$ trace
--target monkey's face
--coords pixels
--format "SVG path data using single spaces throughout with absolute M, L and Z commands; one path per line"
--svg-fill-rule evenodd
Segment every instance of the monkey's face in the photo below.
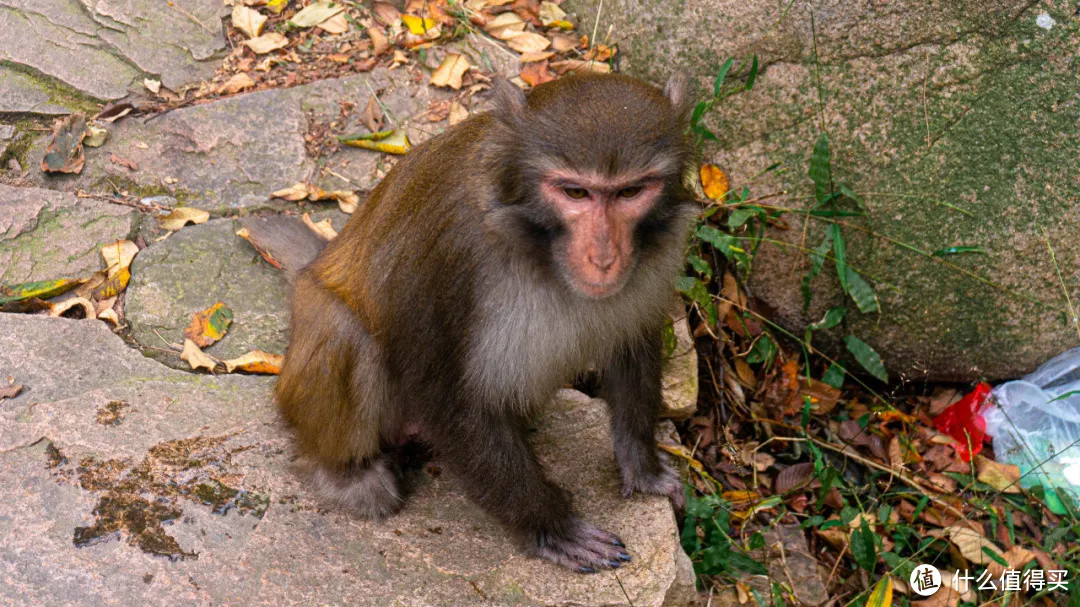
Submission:
M 547 174 L 540 183 L 541 196 L 558 217 L 564 236 L 556 245 L 560 250 L 554 252 L 563 277 L 577 294 L 592 299 L 601 299 L 616 294 L 627 281 L 636 263 L 635 231 L 640 221 L 654 209 L 661 199 L 664 181 L 658 176 L 637 174 L 626 177 L 611 177 L 557 170 Z

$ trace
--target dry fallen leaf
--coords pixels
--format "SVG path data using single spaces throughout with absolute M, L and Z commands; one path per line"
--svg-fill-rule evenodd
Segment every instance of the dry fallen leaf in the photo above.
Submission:
M 83 308 L 83 318 L 96 318 L 96 312 L 94 304 L 86 298 L 80 297 L 72 297 L 51 305 L 49 313 L 50 317 L 59 317 L 73 308 L 78 306 Z
M 412 34 L 419 36 L 432 37 L 433 32 L 438 32 L 438 27 L 436 23 L 433 19 L 420 17 L 414 15 L 402 14 L 401 20 Z M 435 33 L 436 37 L 439 34 Z
M 302 216 L 303 223 L 320 237 L 324 240 L 329 241 L 336 237 L 338 234 L 332 225 L 331 219 L 327 218 L 318 222 L 314 222 L 311 218 L 309 213 L 304 213 Z
M 302 182 L 298 182 L 291 186 L 271 193 L 270 196 L 274 198 L 280 198 L 292 202 L 300 201 L 308 197 L 309 193 L 308 185 Z
M 280 369 L 283 362 L 283 355 L 268 353 L 261 350 L 253 350 L 236 358 L 223 361 L 221 362 L 226 368 L 227 372 L 231 373 L 235 370 L 238 370 L 250 373 L 267 374 L 280 374 Z
M 467 119 L 469 116 L 468 110 L 458 102 L 455 101 L 450 104 L 450 110 L 448 116 L 448 121 L 451 126 L 455 125 Z
M 191 207 L 180 207 L 173 209 L 169 214 L 157 217 L 157 222 L 160 228 L 172 231 L 178 230 L 188 223 L 199 224 L 206 222 L 210 216 L 208 212 L 204 210 Z
M 379 27 L 369 27 L 366 31 L 372 43 L 372 54 L 376 56 L 380 55 L 388 49 L 390 45 L 386 35 Z
M 401 21 L 401 13 L 394 5 L 388 2 L 377 1 L 373 3 L 372 10 L 375 17 L 378 22 L 385 26 L 396 24 Z
M 287 22 L 292 26 L 300 28 L 308 28 L 320 24 L 344 11 L 344 5 L 334 3 L 327 0 L 322 0 L 313 3 L 300 10 Z
M 511 48 L 519 53 L 534 52 L 539 52 L 544 50 L 550 46 L 551 42 L 545 36 L 531 32 L 521 32 L 505 40 L 506 44 Z
M 283 48 L 288 45 L 288 38 L 283 34 L 276 32 L 271 32 L 249 40 L 244 43 L 255 53 L 261 55 Z
M 383 114 L 381 107 L 378 102 L 375 95 L 371 95 L 363 113 L 360 115 L 360 122 L 372 132 L 378 132 L 381 128 L 382 124 Z
M 525 63 L 522 67 L 520 73 L 520 78 L 531 86 L 536 86 L 555 79 L 556 75 L 549 69 L 548 61 L 542 61 L 533 63 Z
M 1035 553 L 1018 545 L 1014 545 L 1009 549 L 1005 551 L 1002 555 L 1007 565 L 1003 566 L 999 563 L 992 561 L 987 563 L 987 567 L 994 579 L 999 579 L 1006 569 L 1021 570 L 1030 561 L 1035 558 Z
M 576 37 L 564 34 L 555 34 L 552 38 L 552 47 L 556 52 L 561 53 L 569 51 L 575 48 L 579 45 L 579 41 Z
M 462 77 L 470 68 L 468 61 L 463 55 L 451 53 L 447 55 L 431 77 L 431 85 L 439 87 L 449 87 L 455 90 L 461 89 L 462 84 Z
M 705 195 L 712 200 L 720 200 L 727 194 L 729 187 L 729 182 L 724 172 L 718 166 L 711 164 L 702 164 L 700 168 L 700 176 L 701 182 Z
M 83 146 L 95 148 L 104 144 L 108 136 L 108 130 L 98 124 L 92 122 L 87 125 L 87 135 L 83 142 Z
M 131 160 L 121 157 L 114 153 L 110 153 L 109 159 L 111 163 L 121 166 L 125 167 L 134 172 L 138 170 L 138 164 Z
M 220 94 L 234 94 L 254 86 L 256 82 L 246 73 L 241 72 L 234 75 L 219 88 L 217 92 Z
M 7 399 L 12 399 L 19 395 L 24 386 L 20 384 L 13 384 L 0 388 L 0 400 Z
M 607 63 L 574 59 L 568 59 L 556 62 L 552 62 L 551 66 L 558 74 L 562 75 L 573 72 L 584 71 L 590 71 L 598 73 L 609 73 L 612 67 Z
M 527 52 L 520 55 L 519 59 L 522 63 L 526 63 L 542 61 L 549 59 L 556 54 L 552 51 L 544 51 L 540 52 Z
M 87 133 L 85 116 L 80 112 L 75 112 L 60 121 L 54 130 L 52 139 L 48 145 L 44 156 L 41 162 L 41 168 L 43 172 L 81 173 L 85 160 L 82 142 Z
M 973 564 L 985 565 L 995 561 L 987 554 L 987 550 L 999 558 L 1003 558 L 1001 552 L 994 542 L 972 529 L 967 527 L 953 525 L 941 530 L 930 530 L 927 534 L 937 537 L 947 537 L 958 549 L 963 557 Z
M 203 367 L 212 373 L 217 364 L 217 360 L 204 353 L 194 342 L 189 339 L 185 339 L 182 353 L 180 355 L 181 360 L 187 362 L 193 371 Z
M 123 267 L 120 271 L 109 277 L 99 286 L 91 292 L 92 299 L 99 301 L 115 297 L 125 289 L 130 279 L 130 270 Z
M 108 276 L 112 276 L 121 270 L 129 267 L 132 261 L 139 251 L 138 245 L 129 240 L 119 240 L 103 246 L 100 250 L 106 264 Z
M 144 78 L 143 83 L 145 88 L 155 95 L 160 94 L 161 84 L 160 80 L 152 79 L 148 78 Z
M 349 25 L 345 17 L 345 13 L 341 12 L 322 22 L 317 25 L 318 28 L 330 34 L 341 34 L 347 32 L 349 29 Z
M 219 341 L 226 333 L 233 320 L 233 312 L 220 301 L 210 307 L 194 314 L 190 323 L 183 331 L 184 336 L 201 348 L 205 348 Z
M 263 27 L 268 19 L 257 11 L 241 4 L 238 4 L 233 7 L 232 16 L 232 25 L 250 38 L 255 38 L 260 36 Z
M 399 155 L 407 153 L 411 147 L 411 143 L 404 131 L 384 131 L 356 136 L 343 136 L 337 139 L 345 145 Z
M 505 40 L 511 37 L 515 36 L 524 31 L 526 24 L 518 15 L 512 12 L 507 12 L 499 15 L 486 23 L 485 29 L 491 36 L 501 40 Z
M 977 480 L 1005 493 L 1020 493 L 1019 481 L 1021 476 L 1021 470 L 1015 465 L 1000 463 L 979 454 L 976 459 L 977 467 Z
M 550 28 L 555 22 L 566 20 L 567 14 L 559 5 L 545 0 L 540 3 L 538 14 L 540 20 L 543 25 Z

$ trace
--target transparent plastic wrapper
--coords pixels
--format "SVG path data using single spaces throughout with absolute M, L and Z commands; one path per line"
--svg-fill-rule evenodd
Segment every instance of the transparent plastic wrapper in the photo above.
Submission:
M 1050 495 L 1052 487 L 1067 491 L 1075 499 L 1080 498 L 1080 348 L 1074 348 L 1055 357 L 1024 378 L 1002 384 L 992 390 L 990 400 L 981 412 L 986 422 L 986 434 L 991 437 L 996 461 L 1017 465 L 1022 473 L 1021 484 L 1027 488 L 1042 484 Z

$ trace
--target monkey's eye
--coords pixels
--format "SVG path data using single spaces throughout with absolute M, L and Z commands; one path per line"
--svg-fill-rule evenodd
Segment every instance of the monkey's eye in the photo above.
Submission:
M 633 198 L 641 192 L 643 188 L 642 186 L 631 186 L 620 189 L 616 195 L 621 198 Z
M 565 194 L 571 198 L 576 199 L 580 199 L 584 198 L 588 195 L 588 191 L 584 188 L 576 187 L 564 187 L 563 190 Z

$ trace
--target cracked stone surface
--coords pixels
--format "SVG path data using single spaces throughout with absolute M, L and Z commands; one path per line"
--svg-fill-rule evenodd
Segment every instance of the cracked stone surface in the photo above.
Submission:
M 604 2 L 604 21 L 613 25 L 627 71 L 661 82 L 674 72 L 688 72 L 704 97 L 721 62 L 758 53 L 761 69 L 753 90 L 727 98 L 708 120 L 720 141 L 705 148 L 705 155 L 727 172 L 735 188 L 748 182 L 754 196 L 787 191 L 766 202 L 799 210 L 811 203 L 814 187 L 807 175 L 809 155 L 824 123 L 830 138 L 833 178 L 860 193 L 871 211 L 868 217 L 842 219 L 848 263 L 876 286 L 882 314 L 859 314 L 852 303 L 843 327 L 815 333 L 814 345 L 841 353 L 843 334 L 854 334 L 878 350 L 893 378 L 965 381 L 1017 377 L 1080 342 L 1066 294 L 1075 302 L 1080 294 L 1080 216 L 1077 212 L 1080 137 L 1075 126 L 1080 122 L 1080 20 L 1072 0 L 1003 0 L 930 3 L 914 0 L 883 3 L 848 0 L 792 5 L 767 1 L 701 0 L 673 13 L 666 1 Z M 799 215 L 787 214 L 788 230 L 770 229 L 765 238 L 788 242 L 787 246 L 763 242 L 748 284 L 768 315 L 796 334 L 843 300 L 831 263 L 813 284 L 814 302 L 804 314 L 800 280 L 809 263 L 804 250 L 818 246 L 830 219 L 812 220 L 805 230 Z M 569 0 L 563 7 L 583 15 L 596 15 L 597 0 Z M 987 253 L 932 257 L 933 252 L 957 246 L 979 247 Z M 701 37 L 700 23 L 723 23 L 724 35 Z M 1035 22 L 1043 11 L 1055 22 L 1048 30 Z M 1063 280 L 1059 280 L 1046 243 L 1051 243 Z M 753 178 L 775 162 L 784 169 Z M 809 10 L 816 25 L 817 61 Z M 825 97 L 820 104 L 816 74 Z
M 102 245 L 127 237 L 134 231 L 139 218 L 131 208 L 54 191 L 35 188 L 18 188 L 0 184 L 0 284 L 13 284 L 41 280 L 86 277 L 104 266 L 99 250 Z
M 121 98 L 134 88 L 141 87 L 143 77 L 159 78 L 166 87 L 174 90 L 208 77 L 217 66 L 216 58 L 226 48 L 221 22 L 227 8 L 218 0 L 174 0 L 164 5 L 144 0 L 85 2 L 78 0 L 1 0 L 0 6 L 0 72 L 0 112 L 43 113 L 39 108 L 67 105 L 63 96 L 72 94 L 104 101 Z M 14 78 L 11 74 L 21 74 L 29 78 Z
M 423 112 L 431 101 L 448 95 L 407 79 L 403 71 L 376 70 L 369 74 L 322 81 L 289 89 L 264 90 L 175 110 L 150 120 L 123 120 L 110 127 L 109 141 L 100 148 L 87 150 L 85 167 L 80 175 L 50 175 L 31 170 L 30 178 L 43 187 L 111 192 L 113 184 L 149 194 L 170 194 L 189 205 L 221 213 L 281 206 L 281 201 L 270 201 L 269 193 L 309 179 L 329 189 L 369 188 L 373 185 L 378 166 L 391 162 L 376 152 L 345 147 L 317 163 L 306 155 L 304 136 L 313 121 L 329 122 L 338 119 L 342 101 L 365 104 L 373 89 L 380 92 L 380 99 L 406 127 L 411 139 L 418 144 L 445 127 L 407 119 Z M 38 167 L 50 137 L 39 137 L 29 155 L 29 166 Z M 137 163 L 135 172 L 111 161 L 111 154 Z M 354 115 L 344 132 L 366 132 Z
M 233 219 L 218 219 L 200 225 L 186 227 L 163 241 L 153 243 L 137 255 L 132 267 L 132 278 L 127 290 L 125 313 L 131 328 L 131 337 L 142 346 L 165 347 L 162 338 L 174 343 L 183 343 L 183 330 L 191 321 L 192 315 L 220 301 L 233 311 L 234 319 L 226 336 L 205 351 L 220 359 L 234 358 L 255 348 L 274 353 L 284 353 L 288 337 L 287 283 L 282 273 L 264 261 L 247 242 L 234 234 L 241 226 Z M 149 349 L 146 354 L 168 365 L 178 368 L 189 368 L 176 354 Z M 329 215 L 337 230 L 343 229 L 347 215 L 336 212 L 314 215 L 315 221 Z
M 26 387 L 20 396 L 0 402 L 0 593 L 0 602 L 18 604 L 32 596 L 42 604 L 148 604 L 563 605 L 683 605 L 692 594 L 688 561 L 680 549 L 670 505 L 659 497 L 620 498 L 602 402 L 565 390 L 540 422 L 535 444 L 555 480 L 574 492 L 583 515 L 623 536 L 635 561 L 614 572 L 583 576 L 521 556 L 496 524 L 461 496 L 453 479 L 425 471 L 416 495 L 403 512 L 382 523 L 360 522 L 337 512 L 320 510 L 292 472 L 289 438 L 270 403 L 271 378 L 197 375 L 168 369 L 130 349 L 102 323 L 0 313 L 0 376 L 14 375 Z

